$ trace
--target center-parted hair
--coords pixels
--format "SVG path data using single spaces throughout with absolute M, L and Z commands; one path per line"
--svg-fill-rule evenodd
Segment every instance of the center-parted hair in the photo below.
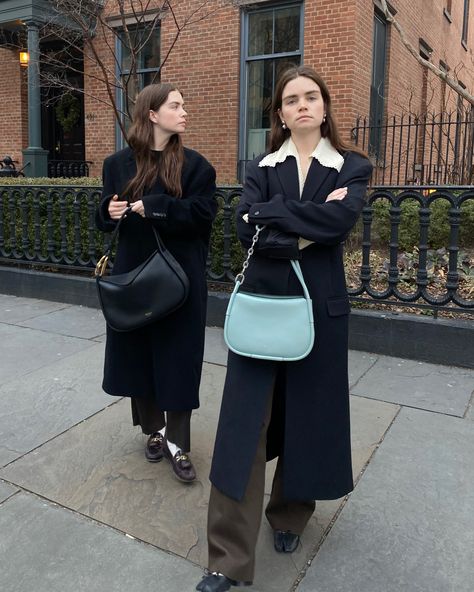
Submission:
M 324 80 L 313 68 L 304 65 L 302 66 L 293 66 L 283 71 L 278 80 L 275 89 L 272 104 L 271 117 L 270 152 L 277 151 L 288 137 L 292 134 L 289 129 L 283 129 L 280 117 L 278 112 L 282 107 L 282 100 L 284 89 L 289 82 L 299 77 L 305 77 L 315 82 L 320 89 L 325 108 L 326 120 L 320 125 L 321 137 L 328 138 L 335 149 L 342 152 L 349 151 L 353 151 L 365 155 L 365 154 L 354 146 L 343 142 L 340 136 L 332 110 L 332 104 L 329 90 Z
M 167 101 L 169 94 L 173 91 L 179 91 L 174 84 L 166 83 L 147 85 L 137 96 L 133 112 L 133 122 L 128 135 L 128 143 L 134 152 L 137 168 L 137 173 L 128 184 L 125 190 L 125 194 L 132 202 L 142 198 L 145 190 L 151 188 L 155 182 L 159 178 L 170 195 L 177 197 L 182 197 L 181 175 L 184 162 L 184 150 L 180 134 L 173 134 L 158 160 L 152 150 L 154 144 L 153 125 L 149 116 L 150 110 L 156 111 Z

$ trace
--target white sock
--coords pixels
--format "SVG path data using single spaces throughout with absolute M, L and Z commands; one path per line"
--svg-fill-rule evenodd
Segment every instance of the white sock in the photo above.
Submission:
M 173 457 L 177 454 L 176 453 L 181 451 L 180 448 L 173 443 L 168 440 L 167 439 L 167 444 L 170 451 Z

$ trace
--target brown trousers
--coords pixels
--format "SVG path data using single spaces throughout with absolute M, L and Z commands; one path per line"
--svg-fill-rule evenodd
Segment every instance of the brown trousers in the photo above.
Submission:
M 267 432 L 271 417 L 272 396 L 270 396 L 254 462 L 245 494 L 241 501 L 232 500 L 212 485 L 208 513 L 208 536 L 209 570 L 219 572 L 234 580 L 250 583 L 254 580 L 255 552 L 262 516 L 264 495 L 265 477 Z M 274 477 L 270 499 L 265 511 L 266 516 L 273 530 L 290 531 L 300 536 L 314 511 L 315 501 L 292 501 L 283 499 L 283 458 L 279 457 Z
M 159 409 L 154 399 L 143 397 L 131 397 L 131 405 L 133 425 L 140 425 L 144 434 L 149 435 L 157 432 L 166 426 L 166 430 L 165 435 L 166 439 L 178 446 L 184 452 L 190 452 L 190 423 L 192 410 L 186 411 L 167 411 L 165 416 L 165 412 Z

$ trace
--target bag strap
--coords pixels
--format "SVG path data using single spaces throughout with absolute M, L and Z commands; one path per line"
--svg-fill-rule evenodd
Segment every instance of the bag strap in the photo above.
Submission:
M 108 263 L 109 258 L 113 248 L 118 236 L 120 227 L 123 221 L 132 210 L 132 206 L 128 206 L 118 221 L 114 230 L 111 237 L 110 242 L 103 256 L 99 260 L 96 266 L 95 271 L 95 276 L 101 276 L 105 273 Z M 158 246 L 158 250 L 162 253 L 166 249 L 159 234 L 153 224 L 152 229 Z
M 255 251 L 255 246 L 261 232 L 265 227 L 260 225 L 256 225 L 256 232 L 252 238 L 252 242 L 250 247 L 247 252 L 247 257 L 243 264 L 242 271 L 235 277 L 236 289 L 237 290 L 243 285 L 245 278 L 245 273 L 248 267 L 250 259 Z M 290 260 L 293 269 L 303 289 L 304 296 L 308 301 L 310 298 L 309 292 L 306 285 L 300 264 L 298 260 Z

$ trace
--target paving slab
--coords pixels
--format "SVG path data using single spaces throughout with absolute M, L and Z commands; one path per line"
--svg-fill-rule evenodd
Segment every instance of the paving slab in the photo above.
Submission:
M 385 401 L 416 408 L 462 417 L 465 413 L 474 389 L 474 370 L 437 365 L 391 357 L 380 356 L 376 362 L 350 391 L 353 394 Z
M 63 309 L 72 308 L 67 304 L 28 298 L 19 297 L 8 295 L 0 294 L 0 322 L 11 324 L 33 318 L 40 315 Z
M 88 348 L 41 368 L 26 375 L 9 381 L 0 388 L 0 467 L 8 463 L 40 445 L 117 400 L 102 392 L 101 387 L 104 348 L 102 344 L 86 342 Z
M 121 533 L 33 496 L 21 493 L 3 503 L 0 507 L 0 565 L 2 592 L 23 592 L 27 590 L 38 592 L 142 592 L 148 590 L 155 592 L 183 592 L 193 590 L 201 574 L 200 568 L 182 559 L 130 538 Z
M 227 365 L 227 361 L 228 349 L 223 337 L 223 329 L 216 327 L 206 327 L 204 357 L 204 361 L 220 365 Z
M 474 404 L 471 402 L 466 414 L 466 419 L 473 421 L 474 421 Z
M 374 354 L 367 353 L 362 351 L 350 350 L 348 356 L 349 384 L 351 389 L 372 366 L 376 363 L 378 356 Z
M 46 313 L 17 323 L 18 325 L 49 332 L 47 333 L 57 334 L 88 339 L 93 339 L 105 334 L 106 327 L 104 318 L 101 311 L 95 308 L 91 308 L 80 306 L 72 306 L 66 309 L 58 310 Z
M 130 402 L 125 399 L 97 414 L 0 471 L 0 476 L 29 490 L 203 566 L 207 564 L 206 520 L 210 485 L 208 477 L 225 373 L 225 367 L 205 363 L 204 367 L 200 408 L 193 413 L 192 456 L 198 475 L 197 483 L 184 485 L 176 480 L 167 461 L 155 464 L 147 463 L 143 455 L 145 437 L 130 423 Z M 264 519 L 257 549 L 258 562 L 254 590 L 265 592 L 281 592 L 289 589 L 333 518 L 343 500 L 318 503 L 317 510 L 302 538 L 302 544 L 293 556 L 281 556 L 273 551 L 271 530 Z M 398 406 L 360 398 L 353 398 L 352 404 L 355 475 L 364 467 L 398 410 Z M 272 466 L 267 471 L 267 497 L 270 490 Z
M 72 354 L 91 347 L 91 343 L 87 340 L 52 334 L 46 334 L 41 331 L 0 323 L 0 341 L 3 345 L 0 360 L 0 385 L 4 384 L 9 380 L 55 362 Z
M 0 504 L 7 499 L 17 492 L 19 491 L 19 489 L 5 482 L 0 480 Z
M 471 592 L 474 579 L 473 551 L 474 547 L 474 465 L 472 461 L 474 450 L 474 430 L 471 422 L 424 411 L 404 408 L 397 417 L 385 439 L 344 508 L 298 588 L 298 592 L 352 592 L 357 589 L 366 592 Z

